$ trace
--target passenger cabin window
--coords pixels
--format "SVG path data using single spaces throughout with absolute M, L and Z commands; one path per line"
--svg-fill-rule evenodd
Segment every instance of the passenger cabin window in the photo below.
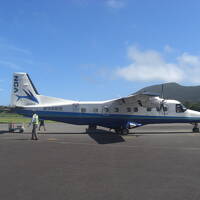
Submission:
M 127 112 L 131 112 L 131 108 L 129 107 L 127 107 Z
M 58 110 L 63 110 L 63 108 L 61 107 L 44 107 L 43 110 L 53 110 L 51 111 Z
M 93 111 L 93 112 L 98 113 L 98 108 L 94 108 Z
M 136 107 L 134 107 L 134 112 L 138 112 L 138 108 Z
M 151 107 L 147 107 L 147 112 L 151 112 L 152 110 L 152 108 Z
M 114 107 L 114 112 L 119 112 L 119 108 L 117 106 L 115 109 Z
M 182 113 L 186 111 L 187 110 L 185 106 L 181 104 L 176 104 L 176 112 L 178 113 Z
M 81 112 L 84 113 L 86 112 L 86 108 L 81 108 Z

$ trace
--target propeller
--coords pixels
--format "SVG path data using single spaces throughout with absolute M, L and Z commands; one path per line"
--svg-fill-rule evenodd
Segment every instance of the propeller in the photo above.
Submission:
M 162 84 L 161 91 L 161 98 L 163 99 L 160 104 L 160 111 L 162 109 L 165 116 L 164 102 L 165 104 L 164 93 L 164 84 Z
M 164 84 L 162 84 L 161 93 L 161 98 L 164 99 Z

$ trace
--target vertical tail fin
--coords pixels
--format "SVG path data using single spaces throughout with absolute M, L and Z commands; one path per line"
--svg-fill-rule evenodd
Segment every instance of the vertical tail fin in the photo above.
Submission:
M 39 94 L 36 89 L 29 76 L 27 73 L 14 73 L 13 76 L 13 83 L 12 90 L 11 105 L 14 106 L 19 106 L 34 105 L 39 104 Z

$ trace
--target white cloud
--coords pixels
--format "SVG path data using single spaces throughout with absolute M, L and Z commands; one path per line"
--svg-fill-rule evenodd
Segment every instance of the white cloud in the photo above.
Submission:
M 188 54 L 189 53 L 183 53 L 182 55 L 177 58 L 177 60 L 178 60 L 180 64 L 185 66 L 189 65 L 195 67 L 193 66 L 200 67 L 200 57 Z
M 106 2 L 107 6 L 111 7 L 112 8 L 123 8 L 125 5 L 124 1 L 120 0 L 107 0 Z
M 11 68 L 9 69 L 17 70 L 21 70 L 23 66 L 31 65 L 32 63 L 32 52 L 26 49 L 21 48 L 9 43 L 9 42 L 4 39 L 0 37 L 0 67 Z
M 199 78 L 200 70 L 200 56 L 191 55 L 187 53 L 183 53 L 183 54 L 176 58 L 174 62 L 170 62 L 166 61 L 163 54 L 157 51 L 153 50 L 141 51 L 134 46 L 133 46 L 128 49 L 128 56 L 132 62 L 127 66 L 120 67 L 116 71 L 116 75 L 128 81 L 156 81 L 177 82 L 181 82 L 200 83 L 200 76 Z
M 0 88 L 0 92 L 4 91 L 4 89 Z M 0 79 L 0 83 L 4 82 L 2 81 L 4 80 Z
M 192 55 L 188 53 L 183 53 L 182 55 L 177 58 L 178 63 L 180 68 L 184 71 L 184 75 L 183 79 L 192 83 L 200 83 L 200 56 Z
M 20 48 L 13 46 L 10 45 L 8 48 L 11 48 L 9 49 L 20 53 L 26 54 L 29 55 L 33 54 L 29 51 L 30 50 Z
M 165 52 L 170 53 L 174 51 L 174 49 L 169 45 L 165 45 L 164 50 Z
M 20 66 L 10 61 L 0 60 L 0 66 L 2 66 L 10 68 L 15 70 L 19 70 L 22 68 Z
M 8 44 L 0 44 L 0 49 L 4 49 L 3 50 L 7 49 L 7 50 L 15 52 L 24 54 L 29 55 L 33 54 L 29 51 L 29 50 L 21 48 Z

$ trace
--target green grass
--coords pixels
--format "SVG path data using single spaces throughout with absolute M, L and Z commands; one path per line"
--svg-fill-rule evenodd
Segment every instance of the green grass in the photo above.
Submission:
M 21 115 L 13 113 L 7 113 L 3 112 L 1 113 L 0 114 L 0 123 L 29 123 L 31 120 L 31 118 L 28 118 L 24 117 Z M 47 123 L 51 123 L 53 121 L 46 120 L 48 121 L 44 121 Z
M 0 113 L 0 123 L 28 123 L 30 122 L 30 118 L 26 118 L 20 115 L 13 113 L 9 113 L 4 112 Z

